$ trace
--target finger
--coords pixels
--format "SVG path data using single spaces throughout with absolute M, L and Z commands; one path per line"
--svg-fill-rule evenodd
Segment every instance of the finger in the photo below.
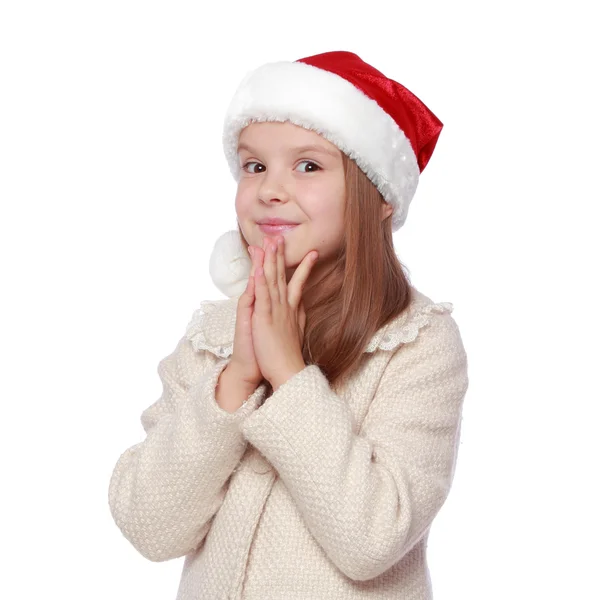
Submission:
M 265 237 L 264 241 L 264 245 L 266 253 L 264 263 L 264 269 L 267 287 L 271 300 L 271 306 L 279 303 L 279 290 L 277 282 L 277 273 L 276 250 L 273 249 L 274 240 L 270 238 Z
M 249 299 L 248 306 L 251 307 L 255 301 L 255 277 L 254 275 L 250 275 L 248 280 L 247 289 L 247 293 L 249 297 Z
M 280 236 L 277 241 L 277 277 L 279 292 L 279 302 L 282 303 L 287 302 L 287 287 L 285 265 L 285 247 L 284 236 Z
M 263 248 L 257 246 L 253 246 L 253 252 L 255 261 L 255 267 L 258 268 L 259 266 L 263 266 L 264 261 L 265 257 L 265 253 Z
M 257 278 L 256 275 L 256 271 L 261 265 L 264 269 L 264 260 L 265 256 L 262 248 L 253 245 L 253 262 L 252 266 L 251 273 L 255 276 L 254 289 L 256 289 L 256 282 Z
M 252 278 L 253 277 L 249 276 L 245 290 L 241 297 L 242 302 L 238 302 L 238 311 L 241 311 L 251 307 L 254 300 L 254 293 L 252 283 Z
M 249 246 L 249 253 L 251 257 L 251 265 L 250 276 L 253 276 L 255 273 L 257 259 L 255 250 L 253 246 Z
M 296 269 L 288 285 L 288 303 L 292 308 L 297 309 L 302 298 L 302 294 L 304 286 L 310 274 L 312 268 L 316 261 L 318 254 L 316 251 L 310 251 L 304 258 L 300 264 Z
M 266 280 L 263 266 L 257 266 L 254 279 L 255 286 L 254 289 L 254 293 L 256 301 L 255 304 L 255 313 L 264 316 L 269 316 L 271 313 L 271 301 Z
M 256 262 L 253 255 L 254 253 L 253 247 L 249 245 L 248 248 L 248 252 L 251 258 L 251 268 L 250 273 L 248 277 L 247 284 L 245 292 L 249 299 L 248 306 L 251 306 L 255 299 L 254 296 L 255 280 L 254 282 L 255 266 Z
M 299 305 L 298 312 L 298 321 L 301 333 L 302 339 L 299 341 L 303 342 L 305 328 L 306 322 L 306 315 L 305 308 L 303 300 L 301 300 Z
M 264 258 L 264 253 L 262 249 L 256 246 L 249 246 L 250 250 L 249 252 L 252 258 L 252 261 L 250 275 L 254 277 L 256 274 L 256 270 L 259 266 L 263 266 Z M 256 287 L 256 277 L 255 276 L 254 288 Z

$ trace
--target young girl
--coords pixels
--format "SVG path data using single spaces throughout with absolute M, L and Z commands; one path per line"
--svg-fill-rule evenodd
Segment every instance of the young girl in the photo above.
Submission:
M 165 561 L 186 555 L 176 600 L 432 599 L 433 592 L 425 553 L 431 524 L 449 494 L 457 458 L 463 402 L 468 387 L 467 358 L 450 303 L 436 303 L 409 284 L 393 248 L 392 233 L 402 226 L 420 174 L 432 154 L 443 125 L 415 95 L 350 52 L 335 51 L 290 62 L 269 63 L 245 75 L 226 115 L 223 140 L 227 161 L 238 185 L 235 203 L 239 228 L 218 238 L 210 263 L 212 278 L 228 299 L 201 302 L 173 352 L 158 363 L 163 395 L 140 415 L 146 438 L 120 455 L 109 483 L 109 503 L 113 519 L 131 544 L 148 560 Z

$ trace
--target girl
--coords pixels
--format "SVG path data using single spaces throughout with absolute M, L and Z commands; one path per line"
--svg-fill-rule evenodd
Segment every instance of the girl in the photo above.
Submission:
M 458 451 L 463 402 L 468 386 L 466 354 L 450 303 L 436 303 L 409 284 L 393 248 L 392 233 L 402 226 L 420 174 L 430 158 L 443 125 L 415 95 L 351 53 L 336 50 L 291 62 L 269 63 L 245 75 L 226 114 L 223 139 L 226 158 L 238 185 L 235 203 L 239 228 L 218 238 L 209 265 L 215 283 L 230 298 L 200 303 L 174 351 L 158 363 L 163 395 L 140 415 L 146 438 L 120 455 L 109 483 L 109 503 L 113 519 L 131 544 L 148 560 L 163 561 L 185 556 L 177 600 L 432 599 L 433 593 L 425 554 L 430 527 L 450 491 Z

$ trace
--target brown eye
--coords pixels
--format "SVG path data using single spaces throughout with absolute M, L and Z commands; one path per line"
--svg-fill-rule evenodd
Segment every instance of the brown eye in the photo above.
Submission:
M 301 161 L 300 165 L 301 164 L 305 163 L 309 165 L 311 165 L 316 168 L 314 169 L 303 171 L 307 173 L 313 172 L 317 172 L 315 171 L 320 170 L 322 169 L 315 163 L 311 161 L 307 160 L 304 161 Z
M 247 170 L 248 165 L 259 165 L 262 167 L 264 167 L 264 165 L 260 165 L 262 164 L 254 161 L 249 161 L 251 162 L 247 162 L 242 168 L 245 170 Z M 256 173 L 256 171 L 248 171 L 251 173 Z

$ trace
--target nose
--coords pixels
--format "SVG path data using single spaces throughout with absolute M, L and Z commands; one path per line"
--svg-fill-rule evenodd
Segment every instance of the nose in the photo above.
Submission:
M 271 171 L 266 173 L 262 179 L 259 191 L 259 200 L 267 204 L 279 202 L 285 202 L 289 201 L 290 195 L 288 189 L 288 187 L 281 177 L 277 175 L 274 171 Z

